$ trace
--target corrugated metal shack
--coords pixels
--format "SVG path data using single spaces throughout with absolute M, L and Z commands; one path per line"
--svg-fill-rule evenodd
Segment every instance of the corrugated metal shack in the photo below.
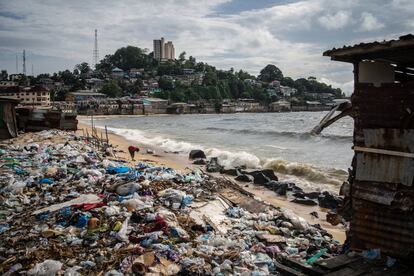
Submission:
M 7 139 L 15 137 L 17 137 L 18 133 L 16 117 L 15 106 L 21 101 L 13 98 L 1 97 L 0 98 L 0 139 Z
M 24 131 L 38 131 L 50 129 L 73 130 L 77 130 L 77 125 L 78 121 L 76 118 L 78 114 L 71 112 L 63 112 L 60 110 L 55 110 L 50 107 L 38 108 L 40 107 L 17 107 L 16 111 L 18 115 L 18 128 Z
M 413 185 L 414 173 L 414 35 L 405 35 L 396 40 L 360 44 L 326 51 L 323 56 L 330 56 L 332 60 L 352 63 L 354 67 L 354 92 L 351 99 L 354 119 L 354 156 L 350 178 L 350 187 L 348 195 L 351 208 L 351 215 L 350 240 L 352 249 L 366 249 L 379 248 L 383 254 L 414 261 L 414 189 Z

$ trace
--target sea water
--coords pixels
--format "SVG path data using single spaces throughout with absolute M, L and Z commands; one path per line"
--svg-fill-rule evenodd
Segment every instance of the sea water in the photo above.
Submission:
M 109 130 L 130 140 L 163 148 L 164 150 L 176 152 L 186 155 L 193 149 L 203 149 L 208 157 L 218 157 L 222 165 L 227 167 L 242 166 L 249 168 L 272 168 L 283 181 L 291 181 L 308 190 L 328 190 L 337 192 L 340 186 L 347 177 L 347 169 L 350 165 L 353 154 L 351 147 L 352 143 L 353 121 L 350 117 L 343 118 L 326 129 L 319 135 L 310 134 L 311 130 L 315 127 L 327 112 L 292 112 L 290 113 L 247 113 L 225 114 L 201 114 L 145 116 L 108 116 L 94 118 L 96 126 L 101 127 L 107 125 Z

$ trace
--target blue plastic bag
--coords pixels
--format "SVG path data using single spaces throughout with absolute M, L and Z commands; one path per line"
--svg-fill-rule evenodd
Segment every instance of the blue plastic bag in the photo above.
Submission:
M 48 178 L 44 178 L 40 180 L 40 184 L 52 184 L 55 182 L 51 179 Z
M 106 171 L 107 173 L 111 174 L 115 174 L 126 173 L 130 171 L 130 168 L 128 167 L 108 167 Z
M 89 218 L 87 215 L 81 215 L 78 219 L 77 223 L 74 225 L 78 228 L 83 228 L 88 224 Z

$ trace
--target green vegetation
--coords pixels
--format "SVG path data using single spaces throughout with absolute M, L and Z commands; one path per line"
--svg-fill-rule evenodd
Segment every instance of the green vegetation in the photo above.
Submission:
M 108 97 L 112 97 L 112 98 L 121 96 L 122 95 L 122 91 L 116 80 L 110 80 L 109 82 L 104 85 L 100 91 L 102 93 L 107 95 Z
M 280 81 L 283 79 L 283 74 L 281 70 L 277 67 L 274 65 L 270 64 L 268 65 L 260 71 L 260 75 L 258 77 L 259 80 L 265 82 L 271 82 L 275 80 Z
M 315 77 L 301 78 L 295 80 L 288 76 L 284 76 L 282 71 L 277 66 L 270 64 L 265 66 L 256 77 L 243 70 L 236 71 L 232 68 L 228 70 L 220 70 L 206 63 L 196 61 L 194 57 L 190 56 L 186 59 L 186 53 L 182 52 L 176 60 L 160 63 L 152 57 L 152 53 L 148 53 L 148 49 L 143 49 L 132 46 L 128 46 L 118 49 L 113 55 L 106 55 L 96 66 L 96 70 L 92 71 L 88 63 L 84 62 L 75 66 L 73 72 L 66 70 L 55 73 L 51 76 L 47 74 L 43 74 L 31 79 L 31 83 L 36 84 L 41 78 L 50 78 L 54 81 L 63 83 L 63 88 L 57 91 L 55 100 L 63 100 L 68 92 L 87 88 L 86 79 L 92 77 L 103 79 L 109 79 L 101 91 L 111 97 L 137 94 L 144 88 L 143 81 L 158 78 L 159 89 L 153 96 L 180 102 L 206 100 L 220 102 L 224 99 L 250 98 L 263 103 L 267 103 L 279 99 L 272 93 L 268 93 L 273 89 L 268 85 L 274 81 L 279 81 L 281 85 L 297 89 L 297 93 L 293 96 L 295 100 L 301 102 L 312 99 L 308 93 L 328 93 L 333 95 L 337 98 L 344 97 L 341 89 L 332 87 L 324 83 L 317 81 Z M 113 68 L 119 68 L 127 72 L 132 68 L 143 69 L 143 73 L 136 77 L 134 82 L 127 80 L 110 78 Z M 195 79 L 190 83 L 178 80 L 173 80 L 175 76 L 182 76 L 185 72 Z
M 302 78 L 295 80 L 289 77 L 284 77 L 282 72 L 277 66 L 270 64 L 263 68 L 257 78 L 242 70 L 235 72 L 233 68 L 229 70 L 219 70 L 208 64 L 201 62 L 197 62 L 195 58 L 191 56 L 187 59 L 185 51 L 181 53 L 177 60 L 160 63 L 153 59 L 152 54 L 147 54 L 148 50 L 132 46 L 128 46 L 117 50 L 113 55 L 107 55 L 96 67 L 99 71 L 109 74 L 112 68 L 117 67 L 127 71 L 133 68 L 144 68 L 146 73 L 143 78 L 151 78 L 159 75 L 159 85 L 161 92 L 156 93 L 154 96 L 175 101 L 194 101 L 202 99 L 209 100 L 235 99 L 242 98 L 250 98 L 262 102 L 268 102 L 276 99 L 267 94 L 268 83 L 276 80 L 280 81 L 281 85 L 292 87 L 298 90 L 296 97 L 301 100 L 306 100 L 305 92 L 312 93 L 329 93 L 342 98 L 342 91 L 338 88 L 336 89 L 324 83 L 318 82 L 315 78 L 311 77 L 307 79 Z M 195 74 L 203 74 L 203 80 L 201 84 L 193 82 L 190 86 L 184 85 L 179 81 L 173 81 L 165 76 L 183 75 L 186 69 L 192 69 Z M 254 82 L 244 80 L 254 80 Z

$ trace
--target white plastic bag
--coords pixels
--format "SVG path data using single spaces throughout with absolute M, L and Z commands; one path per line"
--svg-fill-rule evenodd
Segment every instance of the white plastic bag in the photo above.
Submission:
M 291 210 L 287 209 L 286 209 L 284 210 L 283 211 L 283 215 L 288 219 L 289 219 L 294 227 L 300 230 L 306 230 L 310 228 L 310 226 L 307 221 L 303 218 L 294 214 Z
M 61 270 L 63 264 L 59 261 L 53 260 L 46 260 L 43 262 L 38 264 L 27 272 L 27 275 L 42 276 L 52 276 L 54 275 Z
M 126 242 L 128 241 L 127 229 L 128 227 L 129 217 L 125 219 L 125 220 L 122 224 L 121 228 L 118 232 L 116 236 L 119 240 Z

